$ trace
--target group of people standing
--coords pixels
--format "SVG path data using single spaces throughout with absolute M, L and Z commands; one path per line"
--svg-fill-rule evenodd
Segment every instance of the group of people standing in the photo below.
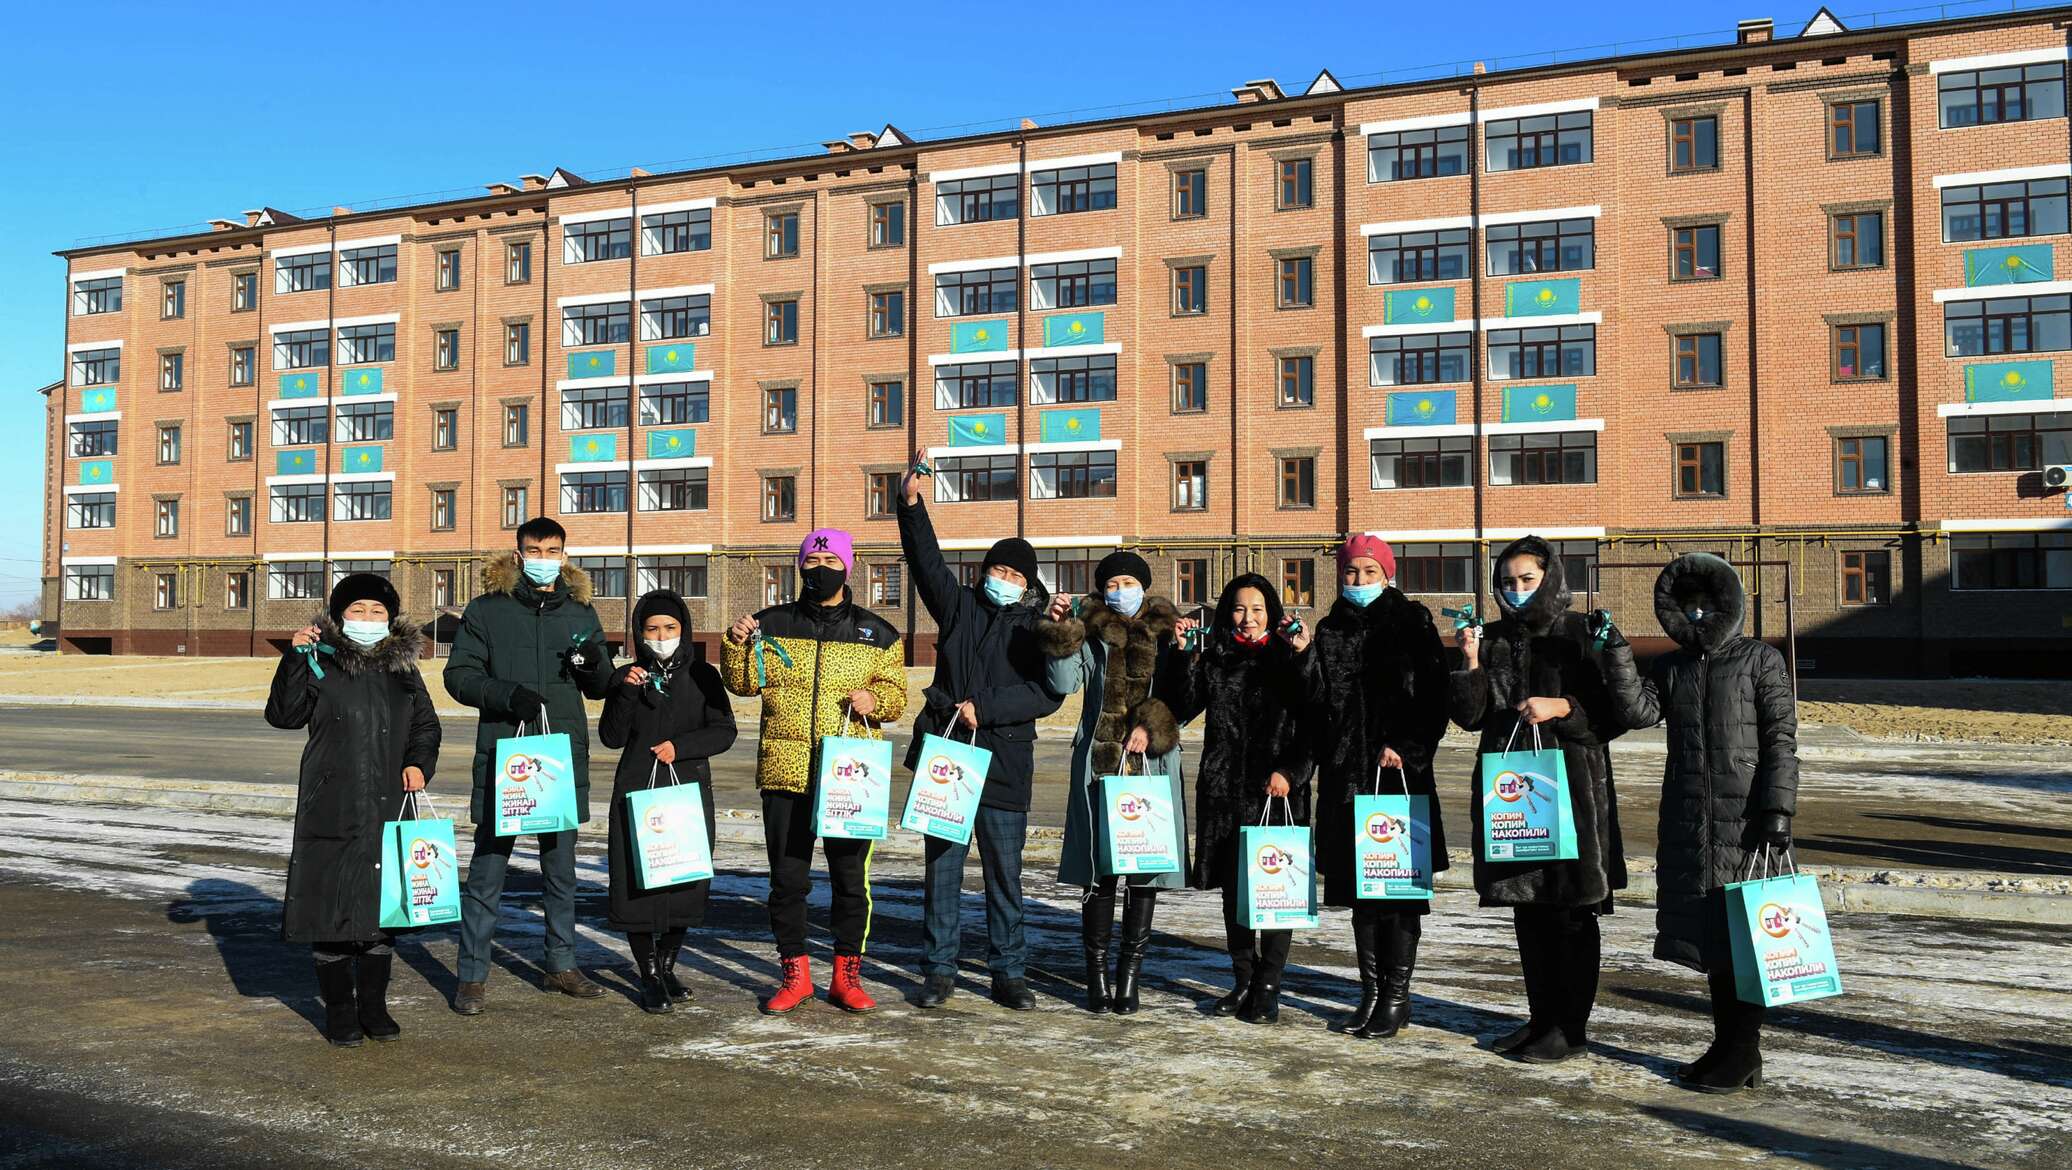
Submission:
M 1359 898 L 1353 802 L 1360 793 L 1405 791 L 1430 798 L 1432 867 L 1448 866 L 1433 765 L 1449 722 L 1479 734 L 1478 757 L 1536 740 L 1563 753 L 1578 842 L 1574 861 L 1473 862 L 1480 904 L 1513 911 L 1527 1018 L 1493 1047 L 1524 1062 L 1561 1062 L 1585 1051 L 1600 962 L 1599 922 L 1627 877 L 1608 744 L 1626 730 L 1668 719 L 1670 743 L 1661 806 L 1657 955 L 1709 974 L 1716 1041 L 1678 1076 L 1692 1087 L 1725 1092 L 1760 1082 L 1760 1009 L 1736 999 L 1723 891 L 1760 847 L 1788 844 L 1797 773 L 1792 688 L 1777 650 L 1740 634 L 1743 592 L 1726 562 L 1705 555 L 1678 557 L 1657 581 L 1655 612 L 1677 645 L 1644 678 L 1608 617 L 1574 612 L 1558 555 L 1536 536 L 1512 542 L 1491 566 L 1498 619 L 1460 629 L 1455 669 L 1429 611 L 1394 587 L 1395 555 L 1382 539 L 1358 534 L 1338 550 L 1339 597 L 1312 630 L 1286 611 L 1273 583 L 1251 572 L 1229 581 L 1205 623 L 1150 592 L 1150 566 L 1127 550 L 1101 560 L 1088 597 L 1048 596 L 1031 545 L 1015 537 L 995 542 L 969 585 L 945 562 L 922 497 L 928 468 L 918 459 L 897 500 L 898 527 L 914 590 L 938 628 L 936 671 L 913 718 L 912 769 L 926 733 L 967 739 L 992 753 L 973 827 L 981 858 L 991 999 L 1013 1010 L 1033 1009 L 1021 882 L 1038 721 L 1078 695 L 1059 881 L 1080 888 L 1086 1008 L 1093 1013 L 1136 1013 L 1160 892 L 1185 888 L 1220 891 L 1233 982 L 1212 1008 L 1251 1024 L 1277 1021 L 1292 932 L 1249 929 L 1239 899 L 1240 830 L 1269 818 L 1312 825 L 1324 904 L 1350 909 L 1361 994 L 1343 1029 L 1359 1039 L 1392 1037 L 1409 1023 L 1425 900 Z M 816 529 L 800 547 L 798 599 L 740 618 L 724 632 L 718 668 L 696 660 L 684 599 L 660 589 L 638 600 L 632 661 L 613 665 L 582 572 L 567 561 L 560 525 L 541 517 L 485 568 L 486 592 L 468 605 L 444 672 L 449 693 L 480 712 L 473 771 L 474 855 L 463 894 L 457 1012 L 484 1011 L 491 949 L 512 837 L 494 834 L 489 806 L 495 743 L 541 721 L 571 735 L 580 819 L 590 819 L 584 698 L 604 700 L 599 739 L 621 752 L 609 818 L 610 927 L 628 934 L 646 1011 L 665 1012 L 693 994 L 675 970 L 686 931 L 703 923 L 709 881 L 644 890 L 632 865 L 625 793 L 667 779 L 701 784 L 709 841 L 713 827 L 709 762 L 737 736 L 729 695 L 761 699 L 757 767 L 780 982 L 759 1007 L 783 1015 L 817 994 L 806 935 L 815 840 L 831 883 L 832 1004 L 855 1013 L 875 1008 L 861 975 L 871 928 L 870 841 L 817 837 L 813 797 L 822 738 L 899 721 L 909 702 L 898 630 L 852 599 L 850 535 Z M 375 920 L 379 828 L 433 775 L 440 729 L 415 666 L 421 636 L 382 577 L 350 575 L 281 660 L 266 717 L 277 727 L 309 727 L 286 903 L 285 937 L 312 945 L 332 1043 L 396 1037 L 384 998 L 393 939 Z M 1164 777 L 1184 831 L 1178 873 L 1105 876 L 1094 838 L 1103 776 Z M 926 839 L 921 1009 L 940 1008 L 955 992 L 966 845 Z M 603 994 L 574 964 L 575 832 L 540 834 L 547 989 L 581 999 Z M 1205 735 L 1188 785 L 1180 729 L 1199 719 Z M 1482 784 L 1474 785 L 1469 824 L 1481 824 Z

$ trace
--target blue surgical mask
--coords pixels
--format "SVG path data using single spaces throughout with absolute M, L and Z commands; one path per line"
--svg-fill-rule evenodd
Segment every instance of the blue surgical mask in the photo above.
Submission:
M 1686 611 L 1686 616 L 1693 624 L 1700 623 L 1706 617 L 1707 611 L 1700 607 L 1695 607 Z
M 1145 591 L 1141 585 L 1131 585 L 1117 589 L 1107 590 L 1104 595 L 1104 601 L 1112 610 L 1126 617 L 1133 617 L 1140 609 L 1144 601 Z
M 1512 609 L 1521 609 L 1527 604 L 1537 591 L 1537 586 L 1533 589 L 1521 592 L 1506 589 L 1501 591 L 1503 598 Z
M 1363 608 L 1369 605 L 1381 595 L 1387 586 L 1382 583 L 1347 584 L 1341 587 L 1341 596 L 1356 606 Z
M 391 625 L 385 621 L 366 621 L 346 618 L 341 625 L 343 635 L 363 648 L 372 647 L 388 637 Z
M 997 576 L 987 575 L 984 579 L 985 596 L 997 606 L 1006 607 L 1013 605 L 1021 600 L 1026 591 L 1024 586 L 1015 585 Z
M 545 585 L 553 583 L 560 574 L 562 562 L 559 558 L 545 557 L 538 558 L 526 557 L 523 561 L 523 570 L 527 578 L 536 585 Z

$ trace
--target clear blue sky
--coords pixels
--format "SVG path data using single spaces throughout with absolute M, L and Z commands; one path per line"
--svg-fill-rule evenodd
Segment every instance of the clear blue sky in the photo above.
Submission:
M 1243 80 L 1268 76 L 1297 89 L 1326 66 L 1348 85 L 1374 84 L 1376 74 L 1485 58 L 1496 68 L 1544 62 L 1550 50 L 1601 48 L 1569 57 L 1727 40 L 1738 18 L 1773 15 L 1781 35 L 1796 33 L 1817 3 L 1697 0 L 1672 6 L 1617 0 L 1582 6 L 1490 0 L 1438 3 L 1195 0 L 1177 22 L 1171 5 L 1055 0 L 994 20 L 972 4 L 818 5 L 553 5 L 514 0 L 317 7 L 75 2 L 17 4 L 6 19 L 11 40 L 40 50 L 13 53 L 0 77 L 0 502 L 0 606 L 36 591 L 43 424 L 37 389 L 61 375 L 63 263 L 49 254 L 89 236 L 183 227 L 266 203 L 290 211 L 471 187 L 561 165 L 581 173 L 788 147 L 809 153 L 819 141 L 892 122 L 922 139 L 999 126 L 1024 115 L 1049 124 L 1139 103 L 1208 104 Z M 784 15 L 792 18 L 768 54 L 750 50 Z M 1842 17 L 1884 4 L 1841 3 Z

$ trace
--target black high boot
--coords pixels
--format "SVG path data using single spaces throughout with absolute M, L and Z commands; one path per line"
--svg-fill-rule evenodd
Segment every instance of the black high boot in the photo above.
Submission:
M 1737 997 L 1731 970 L 1708 972 L 1708 986 L 1713 1024 L 1713 1040 L 1704 1053 L 1693 1062 L 1678 1066 L 1675 1076 L 1678 1081 L 1686 1081 L 1705 1072 L 1718 1062 L 1720 1056 L 1729 1043 L 1733 1007 Z
M 640 1004 L 643 1011 L 652 1014 L 664 1014 L 671 1010 L 671 1002 L 659 974 L 659 959 L 656 953 L 653 934 L 645 932 L 632 932 L 628 937 L 639 974 Z
M 1554 1028 L 1550 973 L 1555 961 L 1548 941 L 1549 921 L 1545 913 L 1529 907 L 1514 908 L 1514 928 L 1519 955 L 1520 969 L 1528 1006 L 1528 1018 L 1523 1024 L 1492 1042 L 1492 1051 L 1508 1056 Z
M 1113 1011 L 1119 1015 L 1133 1014 L 1138 1010 L 1141 967 L 1151 939 L 1153 920 L 1157 903 L 1157 891 L 1146 888 L 1132 888 L 1128 893 L 1123 914 L 1122 936 L 1116 969 Z
M 1742 1002 L 1735 991 L 1732 972 L 1711 972 L 1708 979 L 1718 1031 L 1713 1050 L 1699 1061 L 1691 1074 L 1679 1073 L 1679 1083 L 1702 1092 L 1724 1094 L 1761 1086 L 1760 1028 L 1766 1013 L 1764 1006 Z
M 1248 994 L 1236 1016 L 1242 1022 L 1253 1024 L 1276 1024 L 1279 1017 L 1279 1001 L 1284 971 L 1292 936 L 1288 931 L 1260 931 L 1261 956 Z
M 356 1047 L 362 1045 L 364 1037 L 357 1013 L 353 959 L 346 957 L 326 962 L 319 960 L 315 965 L 320 994 L 325 1010 L 324 1034 L 330 1043 L 339 1047 Z
M 693 998 L 693 990 L 676 975 L 676 964 L 686 933 L 683 929 L 674 929 L 661 934 L 657 942 L 656 953 L 657 972 L 668 999 L 673 1003 L 684 1003 Z
M 1380 921 L 1368 911 L 1355 907 L 1352 928 L 1361 988 L 1361 998 L 1357 1007 L 1342 1022 L 1342 1031 L 1352 1035 L 1361 1035 L 1375 1013 L 1380 997 L 1380 962 L 1377 935 L 1380 929 Z
M 363 953 L 337 966 L 351 965 L 354 969 L 358 1021 L 365 1035 L 370 1039 L 380 1042 L 394 1041 L 400 1036 L 401 1028 L 387 1011 L 386 994 L 390 980 L 394 955 L 392 950 L 379 953 Z
M 1576 910 L 1567 921 L 1560 935 L 1562 963 L 1560 970 L 1563 990 L 1561 1028 L 1571 1048 L 1580 1053 L 1587 1049 L 1587 1026 L 1598 990 L 1601 970 L 1601 931 L 1597 914 Z
M 1257 970 L 1257 933 L 1238 922 L 1234 891 L 1227 888 L 1224 892 L 1224 906 L 1227 950 L 1230 956 L 1233 974 L 1233 989 L 1214 1003 L 1214 1010 L 1216 1015 L 1231 1016 L 1238 1014 L 1248 1000 Z
M 1082 943 L 1086 977 L 1086 1009 L 1093 1014 L 1105 1014 L 1110 1010 L 1113 997 L 1107 973 L 1107 953 L 1113 933 L 1116 896 L 1113 884 L 1104 887 L 1099 885 L 1089 887 L 1082 900 Z
M 1381 927 L 1379 932 L 1382 993 L 1380 1006 L 1366 1026 L 1355 1034 L 1362 1038 L 1391 1038 L 1410 1022 L 1410 985 L 1414 972 L 1421 933 L 1421 922 L 1417 916 L 1405 913 L 1392 915 L 1389 924 Z

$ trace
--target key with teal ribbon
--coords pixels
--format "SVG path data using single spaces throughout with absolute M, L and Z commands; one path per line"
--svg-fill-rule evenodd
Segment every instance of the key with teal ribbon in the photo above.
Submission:
M 1593 651 L 1602 651 L 1616 628 L 1607 609 L 1592 610 L 1586 619 L 1587 625 L 1593 633 Z
M 1463 609 L 1445 608 L 1441 610 L 1442 616 L 1454 618 L 1454 628 L 1457 632 L 1464 629 L 1481 627 L 1483 623 L 1477 614 L 1475 607 L 1471 606 Z
M 759 692 L 766 685 L 767 675 L 765 660 L 765 647 L 775 653 L 782 665 L 788 668 L 794 665 L 792 658 L 780 643 L 766 638 L 759 630 L 753 635 L 757 685 Z
M 314 677 L 320 681 L 326 676 L 319 660 L 320 656 L 335 656 L 335 648 L 326 643 L 319 641 L 296 647 L 298 652 L 304 655 L 309 669 Z

